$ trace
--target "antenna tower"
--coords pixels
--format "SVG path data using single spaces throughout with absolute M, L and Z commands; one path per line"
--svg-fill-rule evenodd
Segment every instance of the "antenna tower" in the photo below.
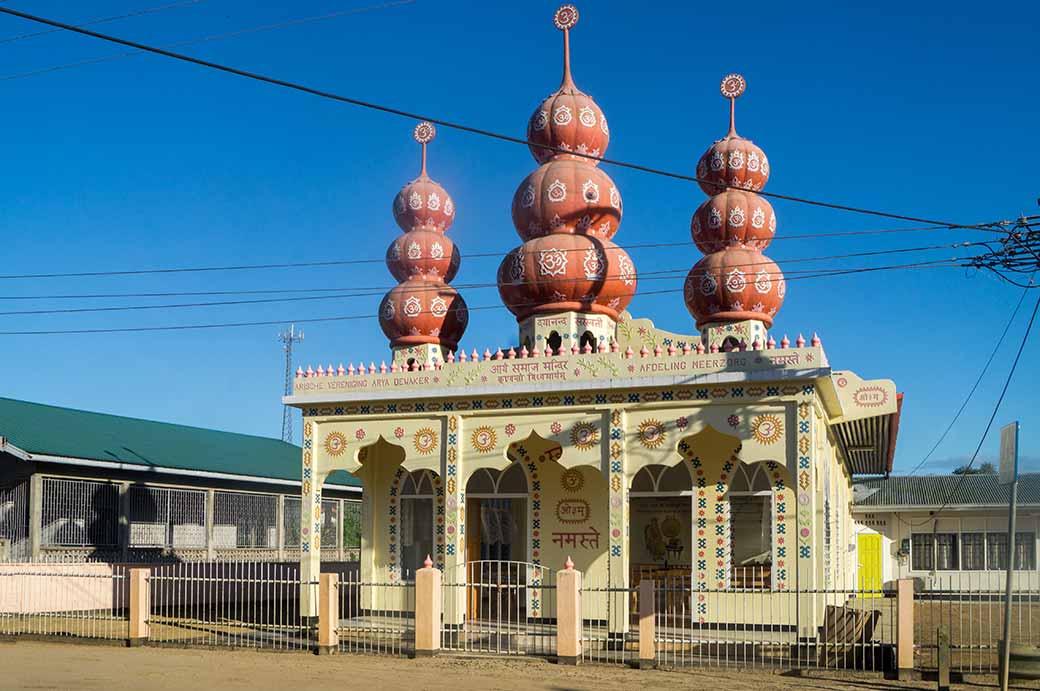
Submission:
M 283 394 L 288 395 L 292 394 L 293 370 L 293 347 L 295 343 L 303 342 L 304 332 L 295 332 L 295 325 L 291 324 L 289 328 L 279 333 L 278 338 L 282 343 L 285 356 L 285 368 Z M 289 443 L 293 442 L 292 415 L 292 409 L 287 405 L 283 405 L 282 440 Z

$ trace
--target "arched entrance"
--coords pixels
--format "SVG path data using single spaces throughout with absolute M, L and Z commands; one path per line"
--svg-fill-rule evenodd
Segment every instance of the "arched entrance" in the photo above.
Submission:
M 475 470 L 466 485 L 466 512 L 468 519 L 466 542 L 466 561 L 525 561 L 527 557 L 527 505 L 528 487 L 526 477 L 520 463 L 513 463 L 502 471 L 486 468 Z
M 630 582 L 634 588 L 643 578 L 666 579 L 678 579 L 688 583 L 691 573 L 695 546 L 690 544 L 692 520 L 693 482 L 687 463 L 681 462 L 673 466 L 654 464 L 644 466 L 633 478 L 629 495 L 630 507 Z

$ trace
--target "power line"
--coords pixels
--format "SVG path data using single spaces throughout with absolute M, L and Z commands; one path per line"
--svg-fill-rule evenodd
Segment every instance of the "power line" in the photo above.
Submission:
M 163 48 L 176 48 L 216 41 L 256 33 L 281 29 L 303 24 L 321 21 L 414 3 L 417 0 L 398 0 L 398 1 L 324 14 L 298 18 L 274 24 L 261 25 L 167 44 Z M 0 77 L 0 81 L 7 81 L 42 75 L 77 67 L 103 63 L 140 55 L 140 50 L 123 53 L 97 57 Z M 61 32 L 62 27 L 25 36 L 30 36 Z
M 450 121 L 346 96 L 296 83 L 193 57 L 161 48 L 105 34 L 12 9 L 0 7 L 0 12 L 64 30 L 234 75 L 320 97 L 414 120 L 425 120 L 451 129 L 527 146 L 533 145 L 528 140 Z M 955 228 L 968 227 L 961 224 L 819 201 L 787 195 L 761 191 L 760 195 L 819 207 L 918 223 Z M 544 145 L 534 144 L 540 148 L 687 182 L 707 182 L 696 177 L 617 160 L 604 158 Z
M 1007 377 L 978 444 L 969 462 L 965 467 L 957 483 L 938 510 L 931 514 L 926 522 L 934 521 L 948 506 L 959 491 L 968 475 L 987 437 L 1014 375 L 1028 339 L 1040 307 L 1040 296 L 1038 296 L 1021 342 Z
M 368 314 L 322 317 L 302 319 L 288 319 L 257 321 L 231 322 L 143 327 L 122 327 L 74 329 L 20 330 L 0 331 L 0 336 L 59 335 L 76 335 L 144 332 L 161 332 L 278 325 L 282 325 L 287 322 L 302 323 L 312 323 L 377 319 L 378 315 Z M 837 270 L 829 270 L 811 275 L 793 277 L 789 281 L 821 278 L 879 271 L 927 268 L 943 268 L 939 265 L 934 263 L 916 263 L 910 264 Z M 639 296 L 682 293 L 682 288 L 639 292 Z M 497 309 L 507 309 L 503 304 L 467 307 L 469 312 Z M 533 306 L 538 303 L 521 303 L 513 306 Z M 619 295 L 621 297 L 635 297 L 635 293 Z
M 951 421 L 923 459 L 906 475 L 913 476 L 919 469 L 923 467 L 942 443 L 954 426 L 966 408 L 975 392 L 982 382 L 1012 325 L 1028 292 L 1028 289 L 1023 291 L 1010 316 L 1003 330 L 978 377 Z
M 123 14 L 94 19 L 75 25 L 79 27 L 90 26 L 157 13 L 168 10 L 198 4 L 206 0 L 181 0 L 183 1 L 145 8 Z M 0 45 L 25 40 L 56 33 L 61 33 L 64 29 L 56 28 L 40 31 L 27 33 L 6 38 L 0 38 Z
M 386 261 L 385 257 L 342 260 L 331 260 L 308 262 L 290 262 L 259 264 L 213 266 L 205 267 L 171 267 L 155 269 L 137 269 L 104 271 L 22 274 L 14 274 L 0 275 L 0 280 L 10 280 L 130 276 L 145 275 L 260 270 L 296 268 L 309 268 L 382 263 Z M 841 255 L 824 256 L 818 259 L 845 258 L 899 253 L 906 251 L 922 251 L 963 248 L 975 246 L 988 246 L 987 242 L 964 242 L 913 248 L 874 251 Z M 633 249 L 639 247 L 665 245 L 685 246 L 695 244 L 690 241 L 676 243 L 652 243 L 648 245 L 618 245 L 622 249 Z M 485 257 L 503 258 L 510 250 L 482 253 L 466 256 L 465 259 Z M 753 263 L 735 264 L 731 266 L 748 266 L 771 263 L 768 261 Z M 787 263 L 814 260 L 818 258 L 802 259 L 778 260 Z M 586 249 L 563 249 L 558 251 L 566 253 L 573 252 L 584 252 Z

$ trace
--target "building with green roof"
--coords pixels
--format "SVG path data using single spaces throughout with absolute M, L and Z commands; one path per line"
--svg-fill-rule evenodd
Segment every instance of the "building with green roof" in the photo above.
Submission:
M 297 559 L 301 520 L 299 467 L 301 448 L 276 439 L 0 398 L 0 560 L 95 560 L 118 561 L 245 559 Z M 339 471 L 325 482 L 322 506 L 322 531 L 329 558 L 339 561 L 353 556 L 359 545 L 356 532 L 359 521 L 361 485 L 352 475 Z

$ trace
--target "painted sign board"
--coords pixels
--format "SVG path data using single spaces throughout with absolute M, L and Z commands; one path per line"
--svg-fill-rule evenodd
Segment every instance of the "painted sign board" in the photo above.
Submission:
M 1010 484 L 1017 480 L 1018 474 L 1018 431 L 1019 423 L 1016 421 L 1004 426 L 1000 432 L 1000 446 L 999 475 L 1001 484 Z

